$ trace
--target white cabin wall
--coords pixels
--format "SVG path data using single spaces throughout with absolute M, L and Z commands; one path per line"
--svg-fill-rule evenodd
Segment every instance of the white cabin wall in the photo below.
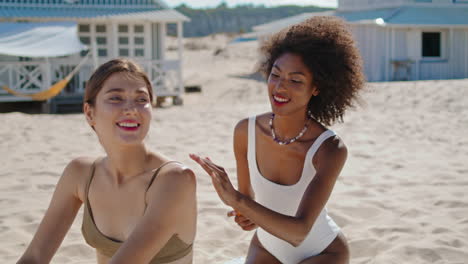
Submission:
M 458 29 L 453 29 L 453 42 L 448 46 L 454 51 L 456 51 L 456 56 L 453 56 L 450 60 L 452 78 L 464 78 L 468 77 L 468 71 L 466 62 L 468 55 L 468 30 Z
M 409 29 L 395 29 L 394 38 L 395 36 L 394 43 L 395 47 L 394 48 L 394 52 L 392 56 L 393 61 L 394 60 L 404 60 L 408 59 L 408 53 L 407 36 Z
M 363 69 L 368 81 L 383 81 L 385 78 L 387 67 L 387 54 L 386 56 L 387 42 L 385 28 L 373 25 L 351 25 L 351 30 L 362 58 L 363 62 Z
M 0 54 L 0 62 L 5 61 L 19 61 L 19 57 L 13 56 L 11 56 Z

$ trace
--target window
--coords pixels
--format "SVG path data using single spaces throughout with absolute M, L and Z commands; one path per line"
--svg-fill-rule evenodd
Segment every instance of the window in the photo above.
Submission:
M 129 44 L 129 40 L 128 37 L 119 37 L 118 40 L 119 44 L 124 45 L 125 45 Z
M 144 45 L 144 37 L 135 37 L 134 41 L 135 45 Z
M 80 36 L 80 40 L 83 44 L 88 45 L 91 43 L 90 38 L 91 37 L 85 36 L 81 37 Z
M 135 56 L 138 57 L 144 57 L 144 49 L 135 49 Z
M 144 29 L 143 25 L 135 25 L 134 28 L 134 32 L 137 33 L 144 33 Z
M 106 31 L 106 26 L 104 25 L 96 25 L 96 32 L 99 33 L 105 33 Z
M 92 29 L 90 24 L 79 24 L 78 27 L 78 35 L 81 42 L 82 44 L 90 46 L 92 37 L 91 39 L 92 34 L 91 33 L 91 29 Z M 81 51 L 80 54 L 81 57 L 84 57 L 87 53 L 87 51 Z
M 127 33 L 128 31 L 128 26 L 126 25 L 119 25 L 118 28 L 118 32 L 123 33 Z
M 120 50 L 119 48 L 119 56 L 128 56 L 129 54 L 129 50 L 125 48 L 121 48 Z
M 79 24 L 78 27 L 79 30 L 78 35 L 80 40 L 83 44 L 88 45 L 90 49 L 92 49 L 92 45 L 96 44 L 97 54 L 98 57 L 108 57 L 108 45 L 107 38 L 108 40 L 107 24 Z M 85 52 L 81 52 L 80 55 L 83 56 L 87 53 Z
M 423 32 L 422 35 L 422 56 L 425 57 L 441 57 L 441 32 Z
M 105 37 L 97 37 L 96 40 L 97 44 L 100 45 L 106 45 L 107 43 L 107 38 Z
M 98 56 L 101 57 L 107 57 L 107 49 L 98 49 Z
M 90 25 L 88 25 L 80 24 L 79 27 L 79 32 L 90 32 Z
M 117 46 L 118 56 L 127 57 L 136 57 L 143 58 L 148 55 L 145 49 L 145 43 L 149 41 L 145 41 L 145 32 L 146 28 L 145 25 L 139 24 L 118 24 L 117 27 L 118 35 L 117 40 L 118 48 Z
M 145 45 L 144 47 L 145 42 L 144 37 L 145 29 L 144 25 L 134 25 L 133 30 L 134 28 L 133 43 L 133 52 L 135 57 L 145 57 Z

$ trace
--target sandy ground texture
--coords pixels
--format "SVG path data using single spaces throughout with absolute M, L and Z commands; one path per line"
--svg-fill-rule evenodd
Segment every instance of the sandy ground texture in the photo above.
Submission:
M 362 94 L 362 105 L 350 110 L 345 117 L 345 122 L 332 127 L 344 140 L 349 150 L 349 157 L 327 206 L 330 214 L 341 227 L 349 240 L 353 264 L 377 263 L 381 264 L 468 263 L 468 79 L 457 80 L 381 83 L 371 83 Z M 154 111 L 152 127 L 147 140 L 149 146 L 193 168 L 197 175 L 199 211 L 197 240 L 194 249 L 194 264 L 222 263 L 233 258 L 245 255 L 252 232 L 243 232 L 225 214 L 230 209 L 223 205 L 212 188 L 209 177 L 187 156 L 192 152 L 208 156 L 225 167 L 235 182 L 235 163 L 232 150 L 232 130 L 240 119 L 270 110 L 264 82 L 252 73 L 258 57 L 256 42 L 228 44 L 228 37 L 217 37 L 185 40 L 193 47 L 184 52 L 184 77 L 186 85 L 201 85 L 202 93 L 185 94 L 183 106 L 167 105 Z M 86 124 L 82 114 L 60 115 L 36 115 L 16 113 L 1 114 L 0 147 L 1 164 L 0 179 L 0 263 L 14 263 L 30 241 L 46 209 L 57 181 L 67 162 L 78 156 L 99 156 L 104 154 L 93 132 Z M 81 212 L 51 263 L 94 263 L 94 251 L 85 244 L 80 232 Z

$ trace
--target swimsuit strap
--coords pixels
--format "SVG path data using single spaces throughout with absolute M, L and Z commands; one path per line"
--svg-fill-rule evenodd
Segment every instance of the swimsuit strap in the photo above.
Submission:
M 96 167 L 96 163 L 104 158 L 98 158 L 92 163 L 91 168 L 90 176 L 86 184 L 85 191 L 86 198 L 86 202 L 88 205 L 89 207 L 89 202 L 88 198 L 90 186 L 92 181 L 94 177 Z
M 145 192 L 147 192 L 151 186 L 155 179 L 158 174 L 163 167 L 171 163 L 176 163 L 183 164 L 177 161 L 169 161 L 164 163 L 158 168 L 157 168 L 150 181 L 150 182 L 147 187 Z
M 91 167 L 91 174 L 85 188 L 86 199 L 86 203 L 90 209 L 90 205 L 88 197 L 89 193 L 89 189 L 92 181 L 94 177 L 96 167 L 96 163 L 101 160 L 103 159 L 101 158 L 97 158 L 93 163 Z M 157 168 L 154 174 L 153 174 L 149 184 L 148 185 L 145 191 L 145 211 L 147 206 L 146 199 L 146 194 L 149 189 L 162 168 L 171 163 L 176 163 L 183 164 L 177 161 L 169 161 L 164 163 L 159 167 Z
M 156 177 L 159 173 L 162 168 L 171 163 L 176 163 L 183 164 L 177 161 L 169 161 L 164 163 L 158 168 L 157 168 L 152 177 L 145 191 L 145 211 L 147 206 L 146 199 L 146 193 L 147 193 L 149 189 L 152 185 Z

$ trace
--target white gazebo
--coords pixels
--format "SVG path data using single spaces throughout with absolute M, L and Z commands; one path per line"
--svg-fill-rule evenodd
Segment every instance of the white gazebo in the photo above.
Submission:
M 155 94 L 159 97 L 172 97 L 174 104 L 181 104 L 183 94 L 182 71 L 183 43 L 183 22 L 190 21 L 187 17 L 170 8 L 162 0 L 0 0 L 0 53 L 0 87 L 5 86 L 19 93 L 26 94 L 34 94 L 48 89 L 55 83 L 61 80 L 89 55 L 89 58 L 58 96 L 49 99 L 45 102 L 52 105 L 56 102 L 66 103 L 81 102 L 86 82 L 95 68 L 100 64 L 117 57 L 127 57 L 133 59 L 145 68 L 153 85 Z M 177 58 L 167 59 L 166 54 L 166 39 L 168 35 L 177 37 Z M 29 101 L 33 98 L 13 95 L 0 88 L 0 102 Z
M 377 0 L 339 0 L 338 10 L 329 12 L 307 13 L 256 26 L 250 36 L 256 36 L 264 38 L 286 27 L 317 15 L 331 15 L 340 17 L 347 21 L 352 31 L 364 61 L 364 68 L 368 81 L 416 80 L 468 78 L 468 0 L 397 0 L 393 1 Z

